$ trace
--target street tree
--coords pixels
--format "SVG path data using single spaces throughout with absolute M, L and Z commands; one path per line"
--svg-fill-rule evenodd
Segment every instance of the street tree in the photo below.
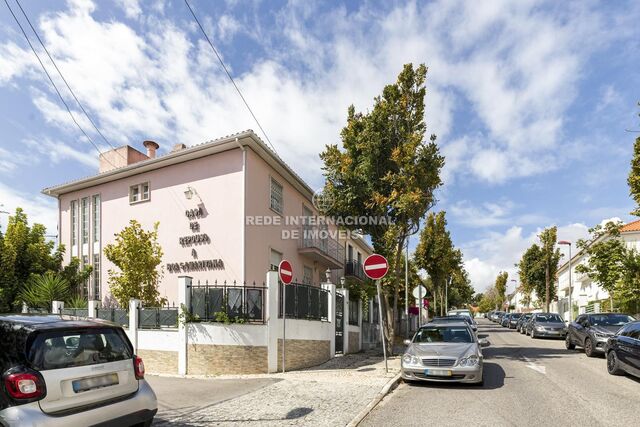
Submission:
M 118 270 L 108 269 L 108 281 L 111 293 L 121 307 L 127 307 L 130 299 L 139 299 L 147 306 L 158 306 L 166 302 L 159 297 L 158 283 L 162 276 L 162 270 L 158 268 L 162 260 L 163 252 L 158 242 L 158 231 L 159 223 L 155 223 L 152 231 L 145 231 L 137 220 L 130 220 L 129 225 L 115 236 L 115 243 L 106 245 L 104 251 L 106 258 L 116 266 Z
M 72 257 L 68 265 L 63 267 L 60 272 L 61 275 L 69 284 L 71 296 L 81 299 L 85 299 L 88 297 L 84 293 L 84 285 L 89 279 L 94 268 L 90 265 L 81 266 L 80 260 L 76 257 Z
M 420 238 L 414 254 L 416 265 L 427 272 L 432 281 L 436 300 L 439 299 L 440 315 L 444 314 L 445 287 L 448 281 L 452 283 L 457 273 L 460 278 L 457 283 L 464 282 L 469 279 L 462 272 L 462 252 L 454 247 L 450 234 L 446 227 L 447 223 L 444 211 L 436 213 L 430 212 L 425 221 L 424 226 L 420 233 Z
M 508 272 L 504 271 L 498 274 L 496 278 L 494 286 L 496 290 L 497 296 L 496 303 L 497 301 L 497 308 L 502 309 L 503 305 L 506 300 L 506 293 L 508 277 Z
M 542 251 L 540 247 L 535 243 L 525 251 L 517 265 L 520 282 L 520 285 L 525 295 L 525 299 L 531 302 L 531 296 L 534 292 L 539 296 L 545 294 L 545 271 Z
M 627 182 L 629 186 L 630 194 L 636 204 L 636 206 L 631 214 L 636 216 L 640 216 L 640 136 L 635 141 L 633 151 L 633 156 L 631 162 L 631 168 L 630 172 L 628 176 Z
M 8 224 L 5 233 L 0 242 L 2 246 L 0 250 L 0 311 L 11 311 L 19 308 L 20 300 L 16 297 L 31 275 L 43 274 L 49 271 L 59 272 L 65 247 L 61 244 L 57 249 L 54 242 L 46 239 L 46 228 L 41 224 L 29 225 L 27 215 L 21 208 L 17 208 L 14 215 L 9 216 Z
M 436 202 L 433 191 L 441 185 L 440 171 L 444 164 L 433 134 L 428 142 L 425 141 L 426 126 L 424 118 L 424 105 L 427 68 L 423 65 L 406 64 L 398 77 L 396 83 L 385 86 L 381 95 L 375 98 L 373 109 L 366 113 L 356 113 L 354 106 L 349 106 L 346 126 L 341 130 L 342 150 L 336 145 L 328 145 L 320 156 L 324 163 L 325 186 L 322 194 L 331 202 L 323 214 L 334 216 L 364 216 L 386 219 L 356 226 L 371 237 L 374 249 L 388 258 L 392 271 L 387 280 L 383 281 L 383 302 L 386 314 L 384 329 L 388 342 L 392 343 L 395 335 L 394 326 L 398 311 L 398 298 L 402 276 L 401 257 L 407 238 L 418 231 L 420 221 Z
M 542 257 L 545 274 L 545 310 L 549 312 L 551 300 L 556 298 L 556 287 L 551 285 L 555 279 L 559 264 L 562 255 L 556 244 L 557 242 L 557 227 L 553 226 L 542 231 L 538 236 L 541 244 Z

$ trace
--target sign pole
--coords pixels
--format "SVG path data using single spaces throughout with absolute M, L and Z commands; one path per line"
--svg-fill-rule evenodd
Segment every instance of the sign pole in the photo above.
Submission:
M 376 280 L 376 284 L 378 301 L 379 311 L 380 327 L 382 343 L 384 360 L 385 364 L 385 370 L 388 374 L 387 356 L 386 351 L 385 338 L 382 311 L 383 308 L 381 302 L 381 289 L 380 280 Z
M 421 327 L 422 323 L 422 314 L 423 304 L 422 287 L 423 286 L 419 285 L 419 292 L 418 290 L 419 298 L 419 319 L 417 327 L 418 329 Z
M 287 285 L 283 283 L 283 293 L 282 291 L 283 299 L 282 303 L 283 323 L 283 329 L 282 350 L 282 373 L 285 373 L 285 353 L 286 331 L 286 289 Z

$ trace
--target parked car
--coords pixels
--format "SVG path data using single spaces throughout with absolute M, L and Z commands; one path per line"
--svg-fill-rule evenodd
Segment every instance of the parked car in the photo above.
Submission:
M 500 311 L 496 311 L 492 313 L 491 319 L 492 321 L 498 323 L 501 318 L 501 316 L 505 313 Z
M 505 313 L 502 317 L 500 321 L 500 325 L 503 327 L 507 327 L 509 323 L 512 313 Z
M 515 329 L 519 319 L 522 317 L 522 313 L 511 313 L 511 314 L 508 321 L 507 327 L 510 329 Z
M 597 313 L 593 314 L 585 314 L 581 315 L 573 322 L 569 325 L 565 343 L 567 349 L 573 350 L 577 346 L 584 348 L 585 354 L 589 357 L 593 357 L 599 354 L 603 354 L 608 338 L 612 337 L 621 327 L 635 320 L 633 317 L 626 314 L 614 313 Z
M 404 344 L 408 346 L 401 360 L 401 375 L 404 380 L 409 381 L 459 382 L 483 385 L 483 356 L 480 347 L 488 343 L 484 340 L 479 340 L 466 322 L 451 323 L 447 322 L 432 322 L 420 328 L 411 340 L 406 340 Z
M 471 317 L 462 315 L 460 316 L 442 316 L 434 317 L 430 323 L 452 323 L 465 322 L 471 327 L 474 332 L 477 332 L 477 325 L 475 321 Z
M 496 318 L 496 323 L 501 324 L 503 317 L 508 313 L 504 312 L 498 312 Z
M 157 402 L 155 394 L 144 378 L 144 365 L 141 358 L 137 357 L 129 340 L 121 327 L 109 322 L 78 320 L 66 320 L 56 315 L 0 315 L 0 341 L 3 346 L 0 356 L 0 367 L 2 374 L 2 386 L 0 390 L 0 426 L 40 425 L 45 426 L 79 426 L 106 423 L 110 425 L 150 425 L 157 411 Z
M 526 326 L 526 333 L 532 337 L 530 338 L 550 337 L 561 338 L 565 338 L 567 331 L 565 323 L 558 313 L 534 313 L 530 319 Z
M 605 347 L 605 352 L 607 360 L 607 369 L 610 374 L 615 375 L 620 375 L 626 372 L 640 378 L 640 321 L 634 321 L 627 324 L 617 331 L 616 334 L 609 338 Z
M 533 315 L 530 313 L 524 313 L 518 320 L 517 324 L 516 325 L 516 330 L 522 334 L 525 334 L 525 328 L 527 323 Z

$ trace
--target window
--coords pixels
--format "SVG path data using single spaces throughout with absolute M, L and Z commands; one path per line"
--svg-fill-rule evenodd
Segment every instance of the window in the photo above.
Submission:
M 273 271 L 277 271 L 279 266 L 279 264 L 282 260 L 282 253 L 279 252 L 272 249 L 271 248 L 270 257 L 270 270 Z
M 89 242 L 89 238 L 88 234 L 89 230 L 89 211 L 88 213 L 89 205 L 89 199 L 86 197 L 81 200 L 81 234 L 82 244 L 85 244 Z
M 129 190 L 129 198 L 130 204 L 136 203 L 144 201 L 148 201 L 150 198 L 150 192 L 149 183 L 145 182 L 131 186 Z
M 93 257 L 93 300 L 100 300 L 100 261 L 100 254 L 94 254 Z
M 73 200 L 70 204 L 71 218 L 71 245 L 72 247 L 77 245 L 77 229 L 78 225 L 77 210 L 77 201 Z
M 353 255 L 353 246 L 350 244 L 348 244 L 347 249 L 348 256 L 347 259 L 348 261 L 352 261 L 354 260 Z
M 283 186 L 278 182 L 275 179 L 271 178 L 270 201 L 270 208 L 279 214 L 283 214 Z
M 305 266 L 304 265 L 303 279 L 303 283 L 306 284 L 312 284 L 313 278 L 313 269 L 309 267 Z
M 100 195 L 93 195 L 93 203 L 92 207 L 93 211 L 93 242 L 100 242 L 100 208 L 101 210 L 100 201 Z
M 357 300 L 351 300 L 350 298 L 349 303 L 349 317 L 348 321 L 350 325 L 356 325 L 357 327 L 359 320 L 359 301 Z

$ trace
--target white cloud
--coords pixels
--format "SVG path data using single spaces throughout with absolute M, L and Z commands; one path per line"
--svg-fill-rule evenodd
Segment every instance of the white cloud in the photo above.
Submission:
M 512 226 L 503 233 L 497 232 L 490 232 L 481 238 L 462 245 L 464 256 L 465 267 L 469 273 L 471 282 L 477 292 L 482 292 L 495 283 L 495 278 L 500 271 L 507 271 L 509 275 L 509 280 L 514 279 L 519 282 L 515 265 L 520 259 L 525 250 L 538 240 L 539 229 L 527 235 L 523 233 L 522 227 Z M 588 238 L 588 228 L 585 224 L 575 223 L 558 227 L 558 240 L 570 240 L 573 244 L 573 254 L 576 250 L 575 243 L 579 238 Z M 563 264 L 568 258 L 568 248 L 560 246 L 560 250 L 565 255 L 561 261 Z M 515 287 L 515 283 L 509 282 L 508 290 L 512 291 Z
M 126 17 L 134 19 L 139 17 L 142 11 L 141 7 L 138 0 L 116 0 L 117 5 L 122 8 L 125 13 Z
M 97 170 L 99 163 L 96 151 L 85 152 L 81 149 L 76 149 L 60 141 L 54 141 L 48 138 L 44 137 L 38 140 L 32 139 L 25 140 L 24 143 L 31 148 L 34 155 L 37 153 L 41 156 L 46 158 L 55 164 L 59 163 L 63 160 L 70 159 L 81 163 Z
M 385 84 L 393 82 L 403 62 L 426 62 L 430 68 L 426 103 L 428 131 L 437 133 L 444 153 L 450 155 L 445 175 L 470 174 L 488 182 L 499 182 L 556 168 L 560 157 L 564 115 L 573 98 L 580 77 L 579 68 L 596 49 L 611 38 L 598 15 L 582 4 L 545 11 L 533 2 L 493 2 L 480 9 L 472 2 L 437 2 L 418 7 L 414 4 L 394 8 L 388 13 L 378 13 L 365 8 L 348 13 L 341 6 L 325 14 L 309 4 L 294 5 L 279 17 L 278 28 L 269 30 L 224 14 L 216 23 L 218 32 L 225 38 L 248 27 L 269 46 L 269 58 L 257 58 L 236 80 L 282 156 L 291 164 L 303 157 L 308 164 L 301 173 L 314 184 L 319 181 L 317 153 L 328 143 L 337 142 L 350 103 L 365 111 Z M 171 146 L 174 142 L 194 143 L 256 126 L 224 76 L 206 44 L 192 39 L 200 36 L 191 24 L 177 23 L 146 13 L 138 31 L 121 22 L 102 22 L 92 15 L 96 5 L 88 1 L 71 2 L 70 12 L 41 15 L 39 24 L 44 40 L 82 102 L 96 118 L 106 136 L 116 144 L 131 143 L 150 137 Z M 35 70 L 28 53 L 9 42 L 0 45 L 0 51 L 12 53 L 0 66 L 0 83 L 14 82 L 26 70 Z M 475 113 L 479 121 L 473 133 L 451 142 L 446 142 L 454 124 L 454 113 Z M 69 118 L 54 101 L 34 101 L 47 120 L 69 129 Z M 129 17 L 140 14 L 138 2 L 127 2 L 123 7 Z M 276 45 L 269 40 L 275 36 L 286 37 L 284 45 Z M 300 71 L 290 63 L 303 64 L 307 71 Z
M 28 216 L 29 224 L 38 223 L 45 225 L 48 234 L 53 235 L 57 235 L 57 208 L 56 201 L 49 197 L 39 194 L 35 196 L 33 194 L 29 194 L 17 191 L 9 186 L 0 183 L 0 210 L 7 211 L 13 215 L 17 207 L 22 207 Z M 3 230 L 6 230 L 7 220 L 7 214 L 0 214 L 0 222 Z

